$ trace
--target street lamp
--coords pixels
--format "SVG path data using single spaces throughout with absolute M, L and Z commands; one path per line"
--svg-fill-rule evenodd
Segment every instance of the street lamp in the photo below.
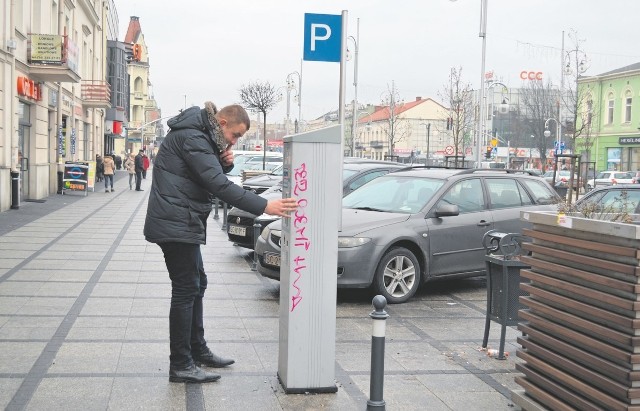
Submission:
M 479 117 L 477 121 L 476 140 L 476 167 L 479 167 L 481 162 L 481 152 L 483 133 L 483 120 L 485 115 L 483 101 L 484 101 L 485 85 L 484 81 L 485 79 L 486 43 L 487 12 L 488 4 L 488 0 L 481 0 L 480 23 L 479 37 L 482 37 L 481 70 L 480 80 L 479 109 Z M 456 0 L 449 0 L 455 3 Z
M 545 139 L 550 137 L 551 133 L 548 126 L 549 121 L 555 121 L 557 129 L 556 130 L 556 139 L 555 150 L 557 150 L 560 144 L 560 140 L 561 124 L 557 119 L 553 118 L 548 118 L 545 122 L 544 126 L 545 130 L 543 134 Z M 554 164 L 553 183 L 554 187 L 555 185 L 557 170 L 557 156 Z
M 426 128 L 426 137 L 427 135 L 426 142 L 427 143 L 426 150 L 426 156 L 425 165 L 428 165 L 430 156 L 429 157 L 430 149 L 430 133 L 431 123 L 420 123 L 420 125 L 424 125 Z
M 358 76 L 358 64 L 359 42 L 359 17 L 357 20 L 356 37 L 355 39 L 352 35 L 347 38 L 352 40 L 354 44 L 354 78 L 353 82 L 354 88 L 354 95 L 352 113 L 352 121 L 351 146 L 351 155 L 354 155 L 354 143 L 357 130 L 358 114 L 357 92 Z
M 298 118 L 298 125 L 301 121 L 301 85 L 302 77 L 300 72 L 295 71 L 288 74 L 286 79 L 287 87 L 287 120 L 286 131 L 289 135 L 290 113 L 290 91 L 296 89 L 296 86 L 294 81 L 294 77 L 297 76 L 298 84 L 297 90 Z M 296 132 L 299 130 L 295 130 Z

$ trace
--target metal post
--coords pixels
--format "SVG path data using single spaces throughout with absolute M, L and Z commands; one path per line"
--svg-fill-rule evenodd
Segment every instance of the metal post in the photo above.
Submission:
M 213 202 L 214 204 L 214 213 L 213 218 L 214 220 L 218 220 L 219 219 L 219 215 L 218 211 L 219 207 L 219 200 L 218 198 L 214 198 Z
M 10 172 L 11 180 L 11 194 L 12 192 L 11 200 L 11 204 L 10 209 L 19 209 L 20 205 L 20 191 L 19 187 L 20 181 L 20 172 L 11 170 Z
M 258 236 L 260 235 L 261 231 L 261 225 L 255 220 L 254 219 L 253 230 L 254 245 L 253 262 L 251 268 L 252 272 L 257 270 L 257 264 L 258 256 L 255 250 L 256 250 Z
M 228 215 L 227 203 L 225 202 L 223 202 L 223 223 L 221 227 L 221 230 L 226 231 L 227 227 L 227 213 Z
M 483 135 L 483 128 L 485 112 L 484 102 L 485 96 L 485 72 L 486 50 L 486 33 L 488 0 L 481 0 L 480 30 L 479 35 L 482 39 L 481 71 L 480 84 L 480 91 L 478 103 L 479 105 L 479 116 L 477 124 L 477 130 L 476 134 L 477 139 L 476 144 L 476 167 L 479 167 L 482 159 L 481 154 L 481 150 Z
M 378 295 L 373 298 L 372 303 L 374 307 L 374 311 L 370 312 L 370 316 L 373 320 L 371 357 L 370 388 L 370 398 L 367 402 L 367 410 L 386 410 L 386 404 L 383 398 L 384 372 L 385 333 L 386 325 L 387 313 L 384 309 L 387 304 L 386 298 L 382 295 Z
M 429 123 L 428 122 L 426 126 L 427 130 L 427 141 L 426 156 L 425 165 L 428 165 L 429 161 L 430 145 L 430 130 L 431 124 Z

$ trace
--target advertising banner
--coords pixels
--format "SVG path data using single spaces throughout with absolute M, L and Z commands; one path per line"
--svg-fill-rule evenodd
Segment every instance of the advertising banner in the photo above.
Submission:
M 79 162 L 67 161 L 64 166 L 63 179 L 63 195 L 65 190 L 78 191 L 84 191 L 86 197 L 87 194 L 89 170 L 89 164 L 85 162 Z

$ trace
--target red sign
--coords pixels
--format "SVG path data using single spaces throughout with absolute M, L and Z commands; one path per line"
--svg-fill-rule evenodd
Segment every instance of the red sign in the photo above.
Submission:
M 520 78 L 523 80 L 542 80 L 543 78 L 543 73 L 541 72 L 523 70 L 520 74 Z
M 454 153 L 454 147 L 449 145 L 450 146 L 446 146 L 444 152 L 448 155 L 453 155 Z
M 18 95 L 32 99 L 37 101 L 41 101 L 42 95 L 40 83 L 35 82 L 26 77 L 20 76 L 17 79 L 17 89 Z

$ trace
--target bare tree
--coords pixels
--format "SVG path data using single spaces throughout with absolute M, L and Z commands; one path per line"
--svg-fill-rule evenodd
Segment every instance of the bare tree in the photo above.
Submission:
M 463 155 L 465 147 L 470 141 L 470 137 L 474 122 L 474 113 L 473 92 L 470 84 L 464 81 L 462 75 L 462 67 L 456 68 L 451 68 L 448 84 L 445 85 L 442 91 L 438 93 L 440 98 L 449 109 L 447 113 L 443 113 L 447 119 L 447 129 L 451 132 L 456 159 L 456 166 L 458 166 L 458 156 Z
M 381 128 L 387 139 L 388 145 L 388 155 L 394 155 L 395 144 L 411 136 L 411 128 L 408 120 L 400 116 L 404 103 L 399 102 L 399 97 L 393 81 L 391 87 L 392 88 L 387 87 L 387 93 L 384 95 L 382 104 L 386 107 L 384 109 L 388 114 L 385 121 Z
M 559 94 L 558 90 L 554 88 L 553 84 L 548 80 L 546 84 L 541 80 L 532 80 L 527 83 L 527 86 L 521 89 L 520 96 L 520 103 L 523 108 L 521 113 L 523 118 L 522 124 L 526 129 L 527 132 L 534 136 L 534 145 L 539 151 L 543 170 L 545 170 L 547 148 L 553 147 L 544 135 L 546 121 L 551 118 L 557 119 L 557 112 Z M 552 128 L 552 137 L 556 134 L 556 128 Z M 558 138 L 556 136 L 552 141 Z
M 242 86 L 240 90 L 240 96 L 243 106 L 247 109 L 255 112 L 259 112 L 263 114 L 263 170 L 265 169 L 266 163 L 267 134 L 266 125 L 267 113 L 272 110 L 279 100 L 279 96 L 274 86 L 267 82 L 257 82 Z

